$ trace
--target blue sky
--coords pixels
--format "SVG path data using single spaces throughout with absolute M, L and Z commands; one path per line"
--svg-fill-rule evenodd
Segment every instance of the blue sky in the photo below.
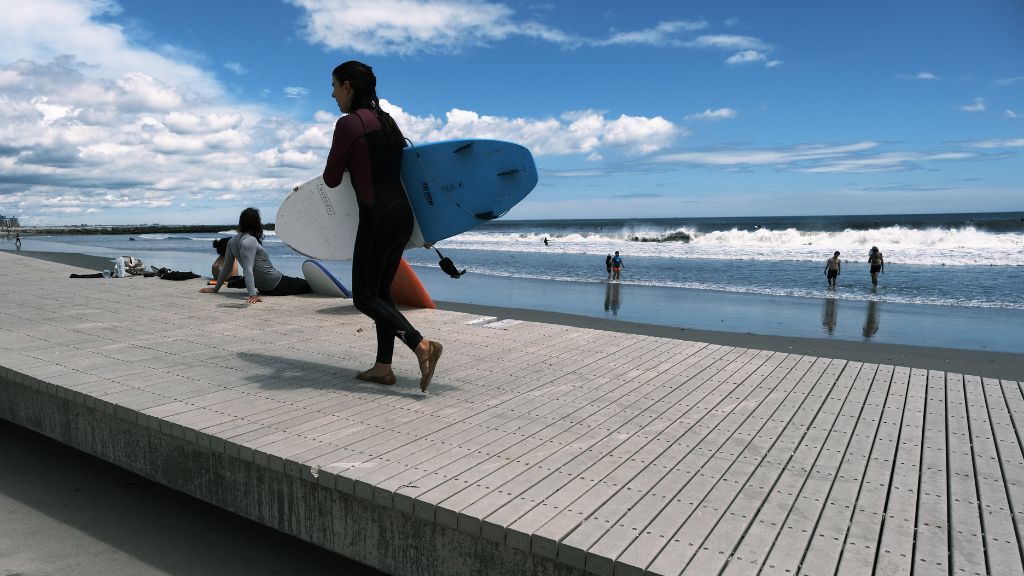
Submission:
M 344 0 L 216 1 L 0 0 L 0 213 L 21 217 L 25 224 L 228 223 L 247 205 L 256 205 L 270 220 L 289 188 L 320 173 L 338 112 L 330 96 L 330 70 L 347 59 L 364 60 L 378 72 L 378 92 L 409 138 L 419 143 L 452 138 L 487 137 L 521 142 L 533 151 L 541 174 L 540 186 L 507 218 L 663 217 L 1004 211 L 1024 210 L 1024 7 L 1019 1 L 857 2 L 525 2 L 386 0 L 356 3 Z

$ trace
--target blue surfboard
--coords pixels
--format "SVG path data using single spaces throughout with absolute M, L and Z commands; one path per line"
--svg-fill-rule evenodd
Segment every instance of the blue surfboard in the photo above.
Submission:
M 401 175 L 406 192 L 420 228 L 425 244 L 431 244 L 474 228 L 487 221 L 500 217 L 530 193 L 538 183 L 538 173 L 532 156 L 528 149 L 518 144 L 494 140 L 469 139 L 440 142 L 406 148 L 403 157 Z
M 351 298 L 352 294 L 323 264 L 316 260 L 310 259 L 304 262 L 302 266 L 302 271 L 306 280 L 310 285 L 314 293 L 322 294 L 339 297 Z

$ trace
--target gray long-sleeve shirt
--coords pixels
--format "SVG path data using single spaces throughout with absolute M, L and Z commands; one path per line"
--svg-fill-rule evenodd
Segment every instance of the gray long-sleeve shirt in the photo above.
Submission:
M 248 295 L 253 296 L 257 295 L 259 290 L 271 290 L 276 287 L 283 275 L 274 268 L 263 246 L 252 236 L 247 233 L 240 233 L 228 241 L 225 253 L 225 260 L 214 290 L 218 291 L 229 276 L 236 258 L 241 266 Z

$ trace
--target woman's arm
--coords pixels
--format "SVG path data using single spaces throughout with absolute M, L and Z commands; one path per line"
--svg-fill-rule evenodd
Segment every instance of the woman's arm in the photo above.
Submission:
M 339 119 L 336 124 L 331 147 L 323 173 L 323 178 L 327 186 L 333 188 L 338 186 L 342 181 L 349 157 L 352 145 L 362 136 L 361 123 L 357 117 L 357 111 Z

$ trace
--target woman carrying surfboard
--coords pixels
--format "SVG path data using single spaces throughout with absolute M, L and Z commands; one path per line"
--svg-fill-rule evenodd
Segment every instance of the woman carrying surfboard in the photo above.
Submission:
M 332 73 L 332 95 L 343 115 L 336 123 L 332 144 L 323 175 L 326 185 L 333 188 L 341 184 L 345 171 L 349 172 L 359 208 L 359 218 L 352 264 L 352 292 L 354 306 L 376 323 L 377 345 L 376 361 L 373 367 L 356 375 L 358 379 L 389 385 L 397 380 L 391 368 L 395 337 L 399 338 L 416 354 L 421 372 L 420 388 L 426 392 L 443 349 L 441 343 L 425 339 L 396 308 L 390 296 L 390 290 L 405 247 L 413 232 L 413 214 L 400 177 L 402 151 L 405 146 L 404 136 L 390 115 L 381 110 L 376 92 L 376 79 L 370 67 L 355 60 L 337 66 Z

